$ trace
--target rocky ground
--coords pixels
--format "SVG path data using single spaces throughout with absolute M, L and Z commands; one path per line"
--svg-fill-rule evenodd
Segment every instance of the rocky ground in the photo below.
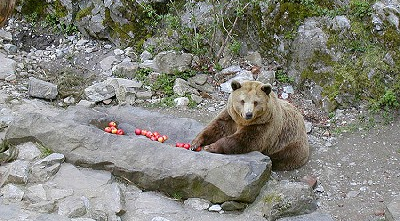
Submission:
M 336 111 L 334 116 L 329 117 L 314 106 L 310 101 L 303 98 L 300 92 L 296 91 L 287 98 L 296 105 L 304 114 L 310 131 L 309 135 L 312 151 L 310 162 L 302 168 L 294 171 L 284 172 L 273 172 L 272 177 L 277 180 L 307 180 L 312 183 L 316 183 L 314 191 L 318 197 L 319 210 L 331 214 L 335 220 L 385 220 L 385 207 L 400 194 L 400 122 L 395 113 L 389 124 L 382 124 L 389 119 L 367 114 L 364 107 Z M 9 26 L 0 31 L 2 51 L 7 54 L 7 58 L 15 61 L 16 71 L 14 75 L 7 75 L 1 83 L 2 94 L 6 94 L 8 98 L 2 101 L 12 104 L 23 98 L 29 98 L 27 85 L 30 77 L 36 77 L 54 82 L 58 74 L 71 70 L 78 72 L 86 79 L 98 82 L 112 75 L 111 69 L 112 63 L 107 67 L 100 65 L 105 58 L 116 53 L 116 47 L 107 43 L 82 38 L 78 36 L 69 36 L 45 34 L 40 31 L 31 29 L 30 25 L 13 19 Z M 196 108 L 180 107 L 156 107 L 145 102 L 134 104 L 152 111 L 179 117 L 185 117 L 195 119 L 202 123 L 208 123 L 226 103 L 226 94 L 217 91 L 209 98 L 205 98 Z M 54 100 L 52 104 L 58 108 L 69 106 L 69 100 Z M 2 122 L 6 122 L 2 127 L 6 128 L 10 113 L 2 113 Z M 277 92 L 282 94 L 286 85 L 276 84 Z M 138 194 L 138 198 L 145 198 L 144 194 Z M 123 54 L 128 55 L 127 51 L 123 50 Z M 159 198 L 149 194 L 150 197 Z M 140 55 L 130 55 L 136 57 Z M 102 106 L 107 104 L 97 104 Z M 169 209 L 174 207 L 165 207 Z

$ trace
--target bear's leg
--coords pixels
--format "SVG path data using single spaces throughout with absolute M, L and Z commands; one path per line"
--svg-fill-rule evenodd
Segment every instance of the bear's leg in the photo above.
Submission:
M 203 147 L 210 144 L 215 142 L 223 137 L 233 134 L 236 130 L 236 124 L 232 118 L 231 118 L 226 109 L 224 109 L 221 113 L 204 128 L 195 138 L 192 142 L 191 149 L 196 150 L 199 146 Z
M 245 131 L 239 131 L 231 135 L 222 138 L 217 141 L 216 142 L 204 147 L 204 150 L 214 153 L 233 154 L 238 154 L 247 153 L 258 149 L 257 147 L 252 145 L 253 141 L 257 139 L 252 132 L 253 131 L 249 131 L 243 130 Z
M 288 145 L 283 149 L 282 150 L 271 155 L 270 156 L 270 157 L 272 161 L 272 170 L 276 171 L 291 170 L 299 168 L 305 164 L 308 160 L 309 156 L 309 150 L 308 146 L 303 146 L 305 145 L 301 142 L 295 142 Z

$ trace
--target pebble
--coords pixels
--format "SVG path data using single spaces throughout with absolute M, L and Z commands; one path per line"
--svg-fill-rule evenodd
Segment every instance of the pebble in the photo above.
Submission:
M 220 205 L 216 204 L 214 205 L 211 206 L 211 208 L 210 206 L 208 210 L 211 212 L 218 212 L 222 211 L 222 207 Z

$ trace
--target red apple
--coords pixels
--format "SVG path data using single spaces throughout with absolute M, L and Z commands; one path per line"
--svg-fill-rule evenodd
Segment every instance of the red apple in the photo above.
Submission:
M 105 132 L 110 133 L 111 133 L 112 130 L 111 127 L 105 127 L 104 130 Z
M 116 122 L 112 121 L 108 123 L 108 126 L 111 127 L 117 127 L 117 126 Z
M 112 134 L 116 134 L 118 130 L 117 128 L 113 127 L 111 127 L 111 132 Z
M 144 135 L 148 138 L 151 138 L 153 135 L 151 131 L 147 131 L 146 135 Z
M 135 134 L 137 135 L 141 135 L 142 131 L 142 130 L 137 128 L 136 130 L 135 128 Z
M 186 143 L 185 143 L 183 147 L 183 148 L 188 149 L 190 148 L 190 144 Z
M 161 136 L 162 137 L 158 137 L 157 141 L 158 139 L 158 142 L 163 143 L 165 141 L 163 137 Z
M 150 139 L 153 141 L 157 141 L 157 138 L 155 136 L 151 136 Z
M 202 150 L 202 147 L 199 146 L 197 149 L 194 150 L 198 152 Z
M 161 136 L 163 137 L 163 138 L 165 142 L 168 138 L 168 136 L 166 135 Z
M 141 133 L 141 135 L 146 136 L 146 135 L 148 131 L 146 130 L 142 130 Z
M 124 131 L 121 129 L 117 129 L 117 130 L 116 134 L 120 135 L 124 135 Z
M 176 143 L 176 147 L 183 147 L 184 145 L 184 143 Z
M 160 136 L 159 132 L 155 131 L 157 132 L 153 132 L 153 134 L 154 136 L 159 137 Z

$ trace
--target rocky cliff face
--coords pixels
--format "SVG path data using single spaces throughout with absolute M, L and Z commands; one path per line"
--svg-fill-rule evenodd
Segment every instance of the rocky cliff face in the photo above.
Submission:
M 49 3 L 42 1 L 40 5 L 33 1 L 23 1 L 18 8 L 24 17 L 31 15 L 54 18 L 60 26 L 75 27 L 86 36 L 108 40 L 121 47 L 132 46 L 138 55 L 145 49 L 154 53 L 173 49 L 192 53 L 208 59 L 218 66 L 228 67 L 238 55 L 243 56 L 253 51 L 258 51 L 262 56 L 262 63 L 272 69 L 281 71 L 289 76 L 315 104 L 329 112 L 338 107 L 347 107 L 367 100 L 379 107 L 386 106 L 379 101 L 386 94 L 400 88 L 397 72 L 399 68 L 399 1 L 379 1 L 373 4 L 366 1 L 251 1 L 232 1 L 219 3 L 211 1 L 131 1 L 124 0 L 90 1 L 55 0 Z

